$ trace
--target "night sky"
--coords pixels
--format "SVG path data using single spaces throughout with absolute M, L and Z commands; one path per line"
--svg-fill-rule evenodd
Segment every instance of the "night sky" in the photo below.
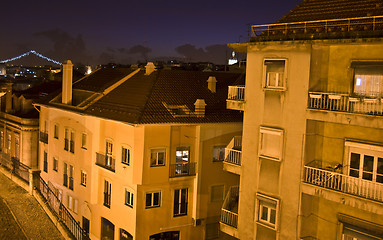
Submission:
M 243 42 L 248 40 L 250 25 L 273 23 L 299 4 L 303 0 L 289 0 L 217 1 L 213 0 L 207 1 L 196 0 L 192 1 L 130 1 L 126 0 L 92 1 L 81 0 L 55 1 L 40 0 L 36 1 L 2 1 L 1 8 L 2 28 L 0 42 L 0 61 L 17 55 L 30 50 L 34 50 L 61 62 L 70 58 L 74 63 L 93 64 L 104 64 L 110 62 L 128 64 L 141 61 L 172 58 L 188 61 L 210 61 L 220 64 L 224 63 L 226 55 L 226 44 L 239 41 Z

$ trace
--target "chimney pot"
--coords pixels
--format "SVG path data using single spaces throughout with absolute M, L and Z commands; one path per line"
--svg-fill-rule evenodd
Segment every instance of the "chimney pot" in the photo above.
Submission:
M 145 75 L 149 75 L 153 72 L 155 71 L 155 66 L 153 62 L 148 62 L 146 66 L 145 67 L 146 71 Z
M 197 117 L 204 117 L 205 115 L 205 106 L 208 104 L 206 104 L 204 99 L 197 99 L 195 103 L 194 102 L 195 108 L 195 113 Z
M 207 81 L 208 85 L 208 89 L 213 93 L 217 92 L 216 91 L 216 83 L 217 81 L 215 77 L 214 76 L 210 76 Z

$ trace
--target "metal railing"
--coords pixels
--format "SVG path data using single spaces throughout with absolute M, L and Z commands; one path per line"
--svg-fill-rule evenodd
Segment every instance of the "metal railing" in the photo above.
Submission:
M 244 101 L 245 99 L 245 86 L 229 86 L 228 89 L 228 100 Z
M 19 177 L 23 180 L 27 182 L 29 182 L 29 171 L 30 167 L 22 163 L 21 163 L 19 159 L 15 157 L 10 157 L 10 155 L 6 153 L 1 153 L 0 164 L 1 165 L 7 169 L 13 174 Z
M 380 183 L 354 177 L 347 175 L 334 172 L 312 167 L 306 166 L 304 168 L 304 182 L 325 188 L 334 190 L 353 195 L 377 201 L 383 202 L 383 183 Z
M 49 133 L 40 131 L 40 138 L 39 138 L 41 142 L 46 143 L 44 144 L 48 144 L 48 134 Z
M 229 190 L 222 207 L 221 212 L 221 218 L 220 222 L 233 227 L 237 229 L 238 221 L 238 211 L 239 191 L 239 186 L 231 186 Z
M 354 97 L 347 94 L 334 93 L 314 92 L 309 92 L 309 108 L 314 109 L 345 112 L 356 113 L 374 115 L 383 115 L 383 99 L 377 97 L 373 98 L 361 97 Z
M 241 158 L 242 140 L 242 136 L 235 136 L 226 147 L 225 150 L 225 155 L 224 162 L 235 164 L 240 166 L 241 164 Z
M 335 37 L 351 38 L 365 35 L 370 36 L 370 35 L 374 36 L 382 33 L 383 27 L 383 16 L 372 16 L 370 17 L 347 18 L 341 19 L 336 19 L 322 20 L 299 22 L 282 23 L 258 25 L 251 26 L 252 36 L 252 41 L 261 40 L 267 40 L 281 39 L 302 39 L 323 38 L 327 38 L 332 35 Z
M 111 157 L 113 156 L 108 156 L 97 152 L 96 155 L 96 165 L 97 165 L 113 172 L 115 172 L 115 158 Z
M 45 200 L 45 202 L 56 216 L 60 220 L 75 239 L 86 240 L 90 239 L 87 233 L 83 230 L 78 222 L 74 218 L 70 213 L 68 209 L 64 206 L 58 197 L 45 181 L 40 177 L 40 188 L 38 189 L 42 196 Z
M 182 163 L 170 164 L 170 171 L 169 176 L 170 178 L 177 177 L 188 176 L 192 176 L 196 174 L 196 168 L 195 170 L 196 164 L 195 162 L 184 162 Z

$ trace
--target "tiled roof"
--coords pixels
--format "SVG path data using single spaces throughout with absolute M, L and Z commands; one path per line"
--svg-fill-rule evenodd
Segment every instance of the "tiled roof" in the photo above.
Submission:
M 226 109 L 226 102 L 228 86 L 240 81 L 245 78 L 243 73 L 211 72 L 188 71 L 176 70 L 158 70 L 146 76 L 144 69 L 140 71 L 98 100 L 88 106 L 84 109 L 77 109 L 69 106 L 53 104 L 54 106 L 59 108 L 63 108 L 89 115 L 135 124 L 176 123 L 197 123 L 220 122 L 237 122 L 242 121 L 242 113 L 235 111 Z M 132 69 L 123 69 L 116 68 L 112 69 L 102 69 L 85 78 L 74 84 L 73 89 L 91 90 L 100 92 L 107 86 L 111 86 L 132 72 Z M 175 116 L 170 113 L 165 105 L 185 105 L 194 113 L 194 104 L 197 99 L 204 99 L 206 103 L 206 113 L 204 117 L 188 116 Z M 216 89 L 216 93 L 209 92 L 207 81 L 210 76 L 215 76 L 217 81 Z M 52 104 L 47 102 L 41 104 Z
M 383 16 L 383 4 L 382 0 L 305 0 L 300 4 L 298 5 L 292 10 L 278 21 L 276 23 L 282 23 L 299 22 L 319 20 L 337 19 L 346 18 L 354 18 L 376 16 Z

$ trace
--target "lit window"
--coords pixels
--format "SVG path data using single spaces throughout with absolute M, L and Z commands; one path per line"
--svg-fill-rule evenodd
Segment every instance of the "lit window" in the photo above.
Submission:
M 85 171 L 81 170 L 81 185 L 86 186 L 87 180 L 87 173 Z
M 188 202 L 188 189 L 186 188 L 182 189 L 176 189 L 174 193 L 174 210 L 173 212 L 174 216 L 180 216 L 187 215 L 187 211 L 188 207 L 187 208 Z
M 146 202 L 145 204 L 146 208 L 160 207 L 161 201 L 161 192 L 149 192 L 151 193 L 146 193 Z
M 354 93 L 359 96 L 378 97 L 383 97 L 383 62 L 375 62 L 371 61 L 371 62 L 365 61 L 367 62 L 353 62 L 350 66 L 354 68 Z
M 272 198 L 262 194 L 257 194 L 257 212 L 258 210 L 257 218 L 257 222 L 265 225 L 273 229 L 277 229 L 277 222 L 278 214 L 279 200 Z
M 190 152 L 190 148 L 188 147 L 177 147 L 176 152 L 176 162 L 178 163 L 189 162 Z
M 210 198 L 211 202 L 218 202 L 223 201 L 224 197 L 224 185 L 217 185 L 215 186 L 211 186 L 211 196 Z
M 264 61 L 265 84 L 265 88 L 270 89 L 283 89 L 285 88 L 286 68 L 286 60 L 284 59 L 269 59 Z
M 53 170 L 57 172 L 58 170 L 58 159 L 54 157 L 53 158 Z
M 284 130 L 271 128 L 261 127 L 260 130 L 259 151 L 259 156 L 262 157 L 278 161 L 282 159 L 283 141 L 283 131 Z
M 166 155 L 166 149 L 151 149 L 151 157 L 150 166 L 163 166 L 165 165 Z
M 107 167 L 111 167 L 113 162 L 113 146 L 112 142 L 111 142 L 107 140 L 106 143 L 106 165 Z
M 81 148 L 86 149 L 87 147 L 87 134 L 86 133 L 82 133 L 82 135 Z
M 133 208 L 133 202 L 134 194 L 126 189 L 125 190 L 125 204 L 128 206 Z
M 130 149 L 125 147 L 122 147 L 122 163 L 129 165 L 130 165 Z
M 213 162 L 223 161 L 225 156 L 225 146 L 214 146 L 213 149 Z

